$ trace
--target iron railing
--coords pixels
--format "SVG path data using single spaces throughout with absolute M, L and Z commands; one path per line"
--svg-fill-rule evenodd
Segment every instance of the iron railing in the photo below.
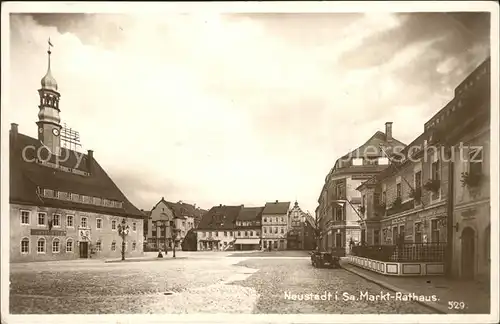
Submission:
M 353 255 L 379 261 L 388 262 L 444 262 L 445 259 L 446 243 L 441 242 L 439 243 L 407 243 L 396 245 L 380 245 L 358 246 L 353 246 L 351 252 Z

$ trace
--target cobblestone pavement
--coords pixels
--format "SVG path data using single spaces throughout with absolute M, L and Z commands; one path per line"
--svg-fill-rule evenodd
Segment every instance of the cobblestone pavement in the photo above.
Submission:
M 258 258 L 230 257 L 228 252 L 201 252 L 187 254 L 187 258 L 162 262 L 143 262 L 105 263 L 101 260 L 88 260 L 11 264 L 10 312 L 14 314 L 69 314 L 172 313 L 373 313 L 433 313 L 428 309 L 413 302 L 383 301 L 309 301 L 285 300 L 285 292 L 299 294 L 331 292 L 338 292 L 341 299 L 343 291 L 358 297 L 362 290 L 378 296 L 384 289 L 342 269 L 314 269 L 307 258 Z

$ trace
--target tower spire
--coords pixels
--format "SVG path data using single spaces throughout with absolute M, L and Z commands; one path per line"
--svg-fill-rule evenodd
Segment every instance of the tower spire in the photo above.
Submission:
M 57 83 L 54 77 L 52 76 L 51 71 L 51 56 L 52 52 L 51 51 L 51 47 L 53 47 L 53 45 L 50 40 L 49 36 L 48 43 L 48 48 L 47 52 L 48 56 L 48 68 L 45 76 L 42 78 L 41 83 L 43 89 L 47 89 L 55 91 L 57 91 L 58 88 Z
M 38 90 L 40 100 L 39 105 L 38 120 L 37 124 L 38 128 L 38 139 L 54 154 L 59 155 L 60 149 L 60 132 L 62 128 L 60 124 L 59 107 L 59 102 L 60 96 L 57 83 L 51 72 L 51 47 L 53 47 L 49 37 L 48 42 L 48 48 L 47 52 L 48 56 L 48 66 L 46 74 L 41 80 L 41 89 Z

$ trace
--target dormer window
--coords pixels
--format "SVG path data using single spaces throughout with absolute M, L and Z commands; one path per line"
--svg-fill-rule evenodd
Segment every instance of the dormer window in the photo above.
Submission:
M 363 159 L 361 158 L 353 158 L 352 161 L 352 165 L 355 166 L 359 166 L 363 165 Z

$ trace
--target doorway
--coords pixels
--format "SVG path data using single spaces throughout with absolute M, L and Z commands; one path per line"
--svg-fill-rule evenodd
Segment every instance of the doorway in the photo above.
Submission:
M 461 277 L 464 279 L 469 280 L 474 278 L 475 252 L 475 232 L 471 227 L 466 227 L 462 233 L 461 240 L 462 238 L 461 247 Z
M 88 258 L 88 242 L 80 242 L 79 245 L 80 258 Z
M 342 247 L 342 234 L 340 233 L 336 233 L 335 236 L 335 247 L 339 248 Z

